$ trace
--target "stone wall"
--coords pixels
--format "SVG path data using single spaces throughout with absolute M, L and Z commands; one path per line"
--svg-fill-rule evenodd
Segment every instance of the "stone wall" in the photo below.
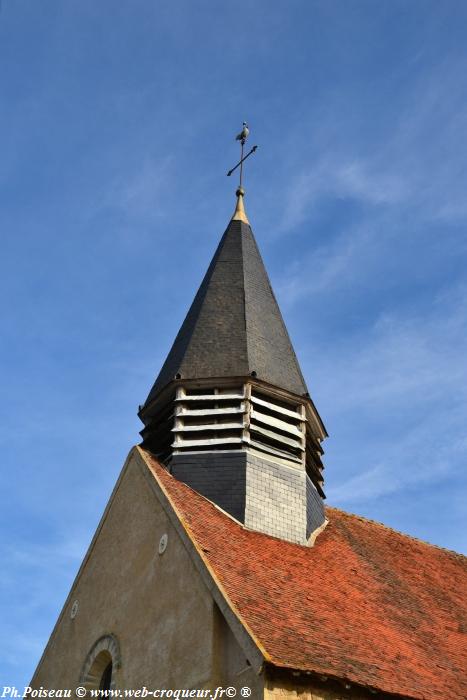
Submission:
M 382 693 L 375 694 L 369 690 L 352 686 L 347 687 L 342 683 L 329 680 L 315 680 L 303 674 L 294 678 L 292 672 L 268 670 L 266 674 L 264 690 L 264 700 L 391 700 L 395 700 L 395 696 Z M 403 696 L 398 695 L 396 700 L 402 700 Z
M 226 623 L 219 625 L 219 614 L 211 594 L 195 566 L 185 544 L 171 522 L 143 473 L 139 460 L 132 455 L 115 491 L 31 683 L 33 688 L 74 689 L 79 685 L 83 669 L 96 642 L 104 637 L 102 654 L 106 655 L 114 639 L 119 646 L 122 666 L 114 671 L 113 681 L 116 688 L 126 689 L 153 688 L 209 688 L 221 685 L 231 677 L 227 669 L 233 666 L 221 658 L 223 653 L 235 656 L 237 665 L 247 667 L 247 661 Z M 255 685 L 260 681 L 250 669 L 247 679 L 262 697 L 262 691 Z M 167 534 L 167 546 L 163 554 L 159 554 L 160 539 Z M 74 601 L 78 601 L 78 610 L 73 618 L 72 611 Z

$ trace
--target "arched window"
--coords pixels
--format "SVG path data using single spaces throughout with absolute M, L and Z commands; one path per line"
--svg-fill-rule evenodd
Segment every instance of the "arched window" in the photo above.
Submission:
M 107 665 L 102 675 L 99 687 L 100 690 L 111 690 L 112 675 L 112 671 L 113 665 L 111 660 Z
M 79 683 L 88 690 L 112 690 L 115 686 L 115 672 L 121 665 L 119 645 L 117 639 L 112 635 L 106 635 L 98 640 L 93 646 L 87 656 L 82 668 Z

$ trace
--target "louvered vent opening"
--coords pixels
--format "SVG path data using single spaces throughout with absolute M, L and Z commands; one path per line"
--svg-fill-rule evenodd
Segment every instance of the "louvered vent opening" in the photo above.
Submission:
M 322 473 L 324 466 L 321 458 L 323 454 L 323 450 L 319 441 L 313 433 L 307 424 L 306 455 L 306 470 L 308 475 L 318 491 L 321 497 L 325 498 L 323 487 L 324 482 Z
M 141 432 L 144 447 L 150 450 L 161 462 L 166 462 L 172 451 L 172 429 L 174 421 L 174 407 L 173 398 L 167 403 L 162 405 L 158 411 L 153 415 L 150 421 Z
M 245 395 L 243 387 L 224 389 L 189 389 L 179 388 L 176 396 L 175 421 L 172 430 L 173 438 L 172 447 L 174 453 L 190 451 L 213 451 L 240 448 L 244 437 L 244 418 L 246 410 Z
M 286 401 L 247 383 L 243 386 L 224 388 L 202 388 L 178 387 L 176 395 L 172 395 L 152 417 L 150 423 L 142 430 L 143 444 L 164 463 L 173 454 L 191 452 L 207 452 L 249 449 L 257 454 L 290 467 L 304 468 L 319 494 L 323 497 L 323 466 L 321 458 L 323 452 L 320 441 L 307 418 L 304 405 L 293 401 Z
M 250 443 L 252 447 L 267 454 L 297 465 L 302 465 L 305 448 L 304 419 L 302 409 L 300 405 L 285 402 L 260 393 L 253 388 L 251 393 L 250 416 Z

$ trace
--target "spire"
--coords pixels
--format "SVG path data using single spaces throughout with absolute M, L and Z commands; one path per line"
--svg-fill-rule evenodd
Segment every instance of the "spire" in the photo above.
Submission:
M 152 388 L 145 405 L 150 404 L 163 388 L 175 379 L 199 379 L 252 376 L 300 396 L 307 395 L 307 389 L 244 208 L 243 163 L 257 149 L 256 145 L 244 157 L 244 146 L 249 133 L 248 125 L 243 121 L 243 128 L 236 138 L 241 144 L 241 159 L 228 173 L 228 177 L 240 167 L 239 185 L 236 191 L 237 201 L 235 210 L 201 285 L 165 362 Z
M 176 478 L 187 483 L 248 527 L 304 545 L 324 524 L 322 461 L 321 441 L 326 437 L 325 428 L 311 400 L 244 208 L 242 180 L 242 163 L 256 148 L 243 157 L 243 147 L 248 134 L 246 123 L 237 138 L 241 143 L 241 160 L 228 174 L 240 167 L 236 208 L 164 364 L 139 415 L 144 425 L 142 432 L 143 446 L 158 457 Z
M 307 393 L 307 388 L 252 231 L 243 209 L 243 196 L 239 194 L 236 211 L 225 232 L 198 291 L 165 362 L 146 401 L 146 405 L 153 400 L 162 389 L 174 379 L 195 379 L 251 376 L 301 396 Z

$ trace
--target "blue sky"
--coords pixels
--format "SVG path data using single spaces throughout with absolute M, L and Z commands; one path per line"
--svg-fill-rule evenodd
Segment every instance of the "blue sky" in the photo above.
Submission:
M 329 431 L 325 456 L 328 502 L 445 547 L 466 552 L 467 370 L 467 159 L 465 146 L 467 134 L 467 7 L 464 2 L 324 0 L 244 0 L 240 3 L 217 0 L 83 0 L 79 2 L 3 0 L 0 15 L 0 168 L 1 448 L 2 452 L 0 685 L 25 684 L 31 676 L 130 447 L 138 440 L 137 406 L 144 401 L 233 210 L 235 183 L 224 175 L 239 155 L 233 138 L 246 118 L 259 152 L 248 162 L 246 207 L 312 395 Z

